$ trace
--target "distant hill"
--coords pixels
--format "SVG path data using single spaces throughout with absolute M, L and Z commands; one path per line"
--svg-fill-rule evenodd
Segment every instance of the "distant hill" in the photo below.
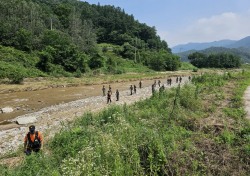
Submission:
M 232 48 L 239 48 L 241 47 L 246 48 L 250 48 L 250 36 L 249 36 L 237 41 L 233 40 L 223 40 L 211 42 L 201 43 L 191 43 L 178 45 L 173 47 L 172 50 L 173 53 L 179 53 L 191 50 L 198 50 L 196 51 L 202 50 L 213 47 L 217 47 Z
M 238 47 L 250 48 L 250 36 L 249 36 L 247 37 L 246 37 L 229 45 L 226 47 L 231 48 L 240 48 Z
M 192 50 L 201 50 L 212 47 L 218 47 L 230 45 L 235 43 L 235 41 L 231 40 L 223 40 L 219 41 L 210 42 L 202 43 L 191 43 L 178 45 L 172 48 L 172 52 L 174 53 L 178 53 L 187 51 Z
M 181 61 L 188 62 L 189 62 L 188 57 L 189 54 L 193 53 L 198 51 L 198 52 L 206 54 L 210 54 L 225 53 L 233 54 L 238 56 L 241 57 L 242 61 L 245 63 L 250 63 L 250 48 L 246 48 L 242 47 L 238 48 L 234 48 L 216 47 L 212 47 L 202 50 L 191 50 L 179 53 L 176 53 L 176 55 L 180 56 Z

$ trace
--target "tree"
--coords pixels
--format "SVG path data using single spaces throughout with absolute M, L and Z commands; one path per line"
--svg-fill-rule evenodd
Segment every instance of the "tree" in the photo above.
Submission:
M 95 69 L 100 68 L 104 66 L 104 60 L 99 54 L 95 54 L 89 61 L 89 66 L 91 69 Z
M 37 65 L 37 67 L 43 71 L 48 72 L 52 72 L 53 70 L 52 71 L 53 57 L 54 53 L 56 52 L 54 48 L 50 46 L 47 46 L 45 50 L 40 52 L 39 55 L 40 56 L 40 60 Z
M 190 54 L 188 57 L 191 63 L 192 64 L 197 67 L 200 68 L 204 67 L 204 68 L 208 67 L 209 68 L 236 68 L 240 66 L 241 64 L 240 58 L 237 56 L 231 54 L 225 53 L 211 54 L 207 56 L 207 55 L 201 53 L 195 52 L 197 53 Z
M 152 69 L 159 71 L 165 71 L 167 70 L 172 71 L 176 70 L 181 66 L 180 61 L 178 56 L 173 55 L 169 53 L 164 50 L 159 51 L 161 52 L 156 52 L 156 51 L 150 54 L 150 58 L 149 65 Z
M 17 49 L 30 52 L 33 48 L 32 41 L 33 36 L 31 32 L 25 29 L 21 28 L 17 31 L 17 32 L 15 36 L 15 44 L 14 44 Z

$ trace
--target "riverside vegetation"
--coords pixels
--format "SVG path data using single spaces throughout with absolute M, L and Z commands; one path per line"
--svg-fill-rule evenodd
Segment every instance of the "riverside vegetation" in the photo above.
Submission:
M 222 75 L 206 74 L 194 77 L 191 84 L 156 93 L 149 99 L 135 103 L 134 105 L 112 106 L 97 114 L 87 113 L 72 123 L 64 124 L 64 129 L 56 134 L 54 138 L 47 142 L 44 152 L 24 158 L 20 165 L 12 168 L 5 166 L 0 166 L 1 175 L 106 175 L 247 175 L 250 170 L 250 123 L 245 117 L 242 98 L 245 89 L 250 83 L 250 73 L 247 69 L 239 73 L 226 73 Z M 6 156 L 21 156 L 20 151 Z

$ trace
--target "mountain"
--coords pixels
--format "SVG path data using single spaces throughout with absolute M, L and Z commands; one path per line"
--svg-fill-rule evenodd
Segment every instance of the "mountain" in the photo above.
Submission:
M 238 47 L 250 48 L 250 36 L 249 36 L 247 37 L 246 37 L 229 45 L 226 47 L 231 48 L 240 48 Z
M 234 40 L 223 40 L 211 42 L 199 43 L 192 43 L 182 44 L 172 47 L 172 52 L 175 53 L 179 53 L 191 50 L 197 50 L 197 51 L 206 49 L 212 47 L 216 47 L 233 48 L 239 48 L 241 47 L 246 48 L 250 48 L 250 36 L 248 36 L 244 38 L 236 41 Z
M 222 40 L 218 41 L 211 42 L 199 43 L 194 43 L 182 44 L 175 46 L 172 48 L 172 52 L 175 53 L 184 52 L 190 50 L 201 50 L 212 47 L 218 47 L 231 45 L 235 43 L 237 41 L 231 40 Z

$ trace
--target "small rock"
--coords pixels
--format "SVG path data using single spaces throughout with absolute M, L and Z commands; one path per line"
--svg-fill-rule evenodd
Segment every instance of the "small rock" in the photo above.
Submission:
M 13 108 L 9 107 L 5 107 L 5 108 L 0 109 L 1 113 L 9 113 L 14 111 Z

